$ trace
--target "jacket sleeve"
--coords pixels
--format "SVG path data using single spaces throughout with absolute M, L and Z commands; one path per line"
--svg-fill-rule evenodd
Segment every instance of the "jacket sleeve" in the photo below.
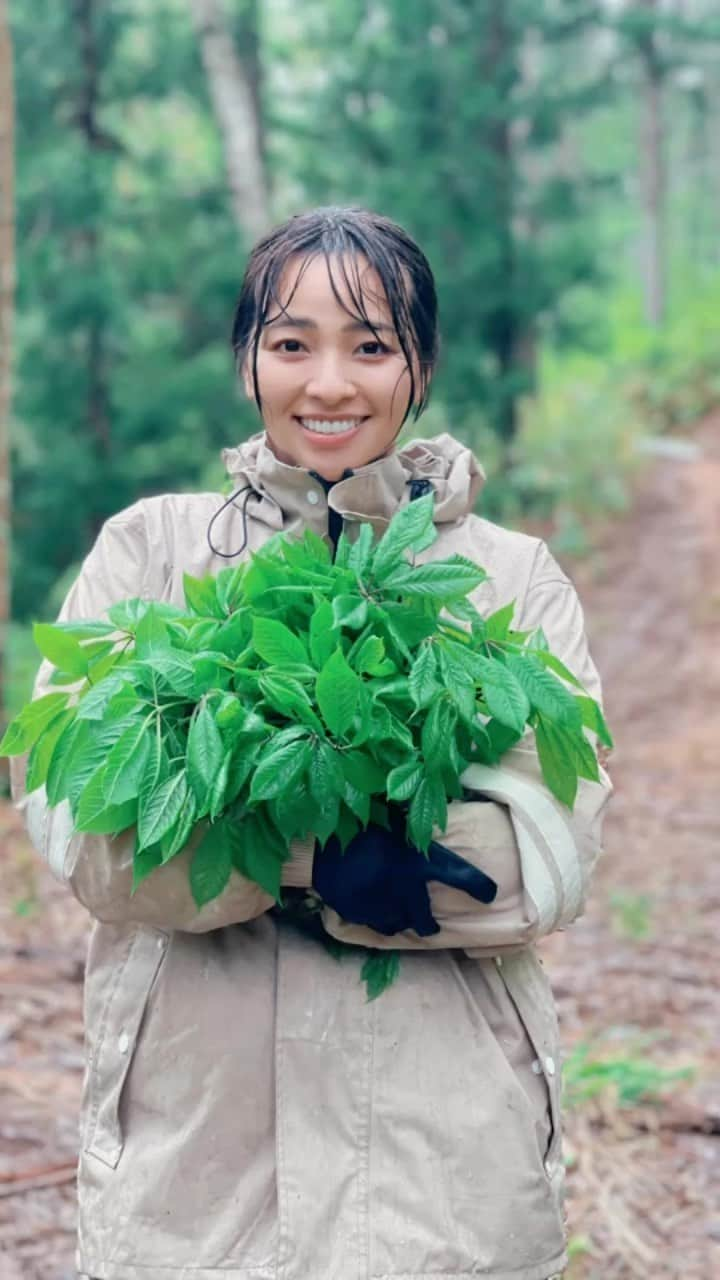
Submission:
M 324 908 L 323 919 L 327 931 L 341 941 L 387 949 L 463 948 L 475 958 L 520 950 L 544 935 L 570 924 L 583 910 L 593 868 L 601 850 L 602 822 L 613 784 L 601 766 L 599 783 L 580 779 L 573 812 L 557 802 L 544 783 L 531 730 L 495 767 L 473 764 L 462 774 L 463 785 L 477 797 L 449 804 L 447 829 L 436 838 L 492 877 L 498 884 L 498 895 L 490 906 L 482 906 L 463 892 L 431 881 L 429 887 L 431 906 L 441 932 L 424 939 L 410 931 L 388 936 L 345 922 L 332 909 Z M 573 586 L 542 542 L 517 629 L 528 630 L 542 625 L 550 648 L 580 680 L 590 696 L 601 702 L 600 679 L 588 651 L 582 609 Z
M 272 907 L 275 900 L 252 881 L 234 871 L 224 893 L 198 910 L 190 893 L 188 868 L 194 842 L 164 866 L 157 868 L 131 896 L 134 829 L 113 838 L 75 832 L 67 801 L 53 808 L 48 805 L 44 787 L 27 794 L 24 786 L 27 757 L 14 757 L 11 761 L 12 794 L 16 807 L 23 813 L 31 841 L 59 880 L 65 883 L 93 916 L 106 923 L 135 922 L 163 929 L 201 932 L 253 919 Z M 131 597 L 153 598 L 143 502 L 139 502 L 107 521 L 62 606 L 59 621 L 101 619 L 112 604 Z M 313 842 L 299 840 L 292 845 L 292 856 L 283 869 L 283 883 L 307 887 L 311 882 Z M 39 697 L 48 691 L 52 665 L 45 661 L 40 665 L 32 696 Z

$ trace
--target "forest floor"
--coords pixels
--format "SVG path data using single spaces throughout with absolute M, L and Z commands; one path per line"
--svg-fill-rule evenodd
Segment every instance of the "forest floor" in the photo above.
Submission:
M 720 416 L 688 434 L 686 456 L 656 458 L 639 478 L 631 512 L 596 531 L 596 551 L 585 563 L 567 565 L 584 602 L 591 647 L 604 681 L 607 713 L 617 744 L 609 765 L 615 788 L 591 905 L 581 922 L 542 944 L 557 996 L 570 1090 L 607 1085 L 597 1094 L 568 1106 L 566 1120 L 571 1254 L 567 1280 L 708 1280 L 720 1270 L 720 792 Z M 0 1280 L 73 1280 L 76 1132 L 82 1073 L 81 993 L 87 926 L 85 913 L 31 853 L 16 813 L 0 802 Z

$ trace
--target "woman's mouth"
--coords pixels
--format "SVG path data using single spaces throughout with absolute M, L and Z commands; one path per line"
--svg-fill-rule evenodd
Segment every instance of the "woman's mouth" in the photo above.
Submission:
M 367 419 L 366 417 L 355 418 L 317 419 L 309 417 L 296 418 L 305 433 L 312 437 L 314 441 L 329 445 L 346 441 L 354 436 Z

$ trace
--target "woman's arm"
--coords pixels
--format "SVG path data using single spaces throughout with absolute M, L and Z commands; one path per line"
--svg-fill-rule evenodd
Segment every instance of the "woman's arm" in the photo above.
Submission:
M 94 917 L 104 922 L 134 922 L 170 930 L 179 929 L 197 933 L 252 919 L 269 910 L 275 900 L 249 879 L 234 871 L 225 892 L 199 910 L 190 893 L 188 867 L 193 844 L 165 865 L 156 869 L 131 896 L 134 830 L 114 838 L 75 832 L 67 801 L 51 809 L 47 802 L 44 787 L 27 795 L 24 784 L 27 757 L 14 757 L 11 762 L 13 801 L 23 814 L 32 842 L 57 878 L 66 884 Z M 146 599 L 158 598 L 151 578 L 153 564 L 148 550 L 144 504 L 140 501 L 106 522 L 64 602 L 58 620 L 102 619 L 113 602 L 137 596 Z M 292 857 L 283 869 L 283 884 L 308 886 L 311 881 L 313 841 L 297 842 L 292 845 Z M 33 692 L 34 699 L 48 692 L 53 667 L 46 660 L 39 669 Z
M 531 732 L 496 767 L 470 765 L 462 779 L 466 787 L 485 799 L 451 803 L 445 833 L 436 832 L 436 838 L 496 881 L 499 890 L 493 904 L 484 907 L 461 891 L 430 881 L 431 912 L 441 927 L 437 934 L 423 938 L 410 931 L 387 936 L 347 922 L 325 907 L 322 920 L 329 934 L 342 941 L 388 949 L 433 949 L 460 946 L 476 957 L 521 949 L 554 929 L 565 927 L 582 912 L 595 862 L 600 852 L 603 818 L 613 785 L 602 767 L 598 783 L 580 779 L 572 813 L 552 796 L 542 778 L 533 736 Z M 576 592 L 545 546 L 541 543 L 533 576 L 516 629 L 527 630 L 542 625 L 550 648 L 580 680 L 591 697 L 601 701 L 600 679 L 588 651 L 582 610 Z

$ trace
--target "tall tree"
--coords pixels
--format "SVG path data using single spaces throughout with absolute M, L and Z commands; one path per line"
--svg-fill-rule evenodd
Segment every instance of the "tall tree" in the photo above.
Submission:
M 0 725 L 5 703 L 5 661 L 10 602 L 9 558 L 11 490 L 9 437 L 10 429 L 12 328 L 15 273 L 14 250 L 14 112 L 11 38 L 6 0 L 0 0 Z
M 304 9 L 305 47 L 314 49 L 314 64 L 300 64 L 301 89 L 275 102 L 294 144 L 283 149 L 283 163 L 317 200 L 358 201 L 386 211 L 410 227 L 427 250 L 438 277 L 445 347 L 436 390 L 457 429 L 471 433 L 477 418 L 490 419 L 508 454 L 517 428 L 519 398 L 534 385 L 534 349 L 541 328 L 547 329 L 565 292 L 576 283 L 594 277 L 594 253 L 582 175 L 565 172 L 563 154 L 564 126 L 590 107 L 600 91 L 591 74 L 584 74 L 574 46 L 597 16 L 588 0 L 558 0 L 539 7 L 534 0 L 402 0 L 393 5 L 347 0 L 329 25 L 323 4 Z M 311 141 L 298 137 L 298 115 L 312 131 Z M 526 75 L 529 43 L 536 52 L 533 76 Z M 295 53 L 289 42 L 284 55 L 291 61 Z
M 223 141 L 230 192 L 235 220 L 245 242 L 252 243 L 268 229 L 270 221 L 268 181 L 264 153 L 264 133 L 261 104 L 261 69 L 258 27 L 259 15 L 258 0 L 242 0 L 232 28 L 222 0 L 191 0 L 192 14 L 197 30 L 211 98 Z

